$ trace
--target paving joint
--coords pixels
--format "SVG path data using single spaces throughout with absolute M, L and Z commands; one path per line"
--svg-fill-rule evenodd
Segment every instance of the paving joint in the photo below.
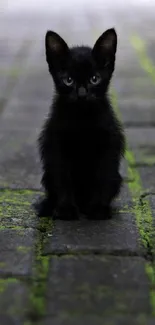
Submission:
M 49 261 L 50 257 L 48 256 L 43 256 L 43 252 L 44 246 L 48 238 L 44 235 L 49 231 L 51 231 L 52 227 L 52 219 L 46 218 L 40 218 L 39 221 L 39 228 L 41 228 L 45 230 L 41 232 L 37 231 L 35 243 L 35 257 L 33 267 L 33 271 L 32 284 L 30 290 L 30 297 L 29 304 L 30 302 L 29 311 L 29 317 L 32 322 L 37 322 L 41 320 L 44 315 L 45 317 L 46 311 L 46 304 L 45 297 L 47 282 L 49 266 Z
M 146 128 L 151 127 L 155 127 L 155 122 L 150 122 L 152 121 L 146 122 L 141 122 L 137 123 L 139 122 L 135 122 L 131 121 L 133 122 L 127 121 L 129 122 L 123 122 L 124 127 L 129 129 L 134 127 L 135 128 L 140 129 L 146 127 Z
M 71 249 L 65 250 L 55 250 L 54 252 L 50 253 L 45 253 L 42 255 L 46 256 L 55 257 L 66 257 L 68 256 L 73 257 L 88 256 L 111 257 L 141 257 L 141 258 L 145 257 L 145 255 L 137 251 L 133 251 L 121 250 L 101 250 L 93 249 L 89 251 L 90 250 L 84 250 L 86 251 L 80 250 L 76 251 Z

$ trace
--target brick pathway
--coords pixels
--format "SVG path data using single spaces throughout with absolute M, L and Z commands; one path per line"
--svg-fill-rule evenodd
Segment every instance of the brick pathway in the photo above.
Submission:
M 32 11 L 21 10 L 17 13 L 5 5 L 1 19 L 0 38 L 0 220 L 0 324 L 30 325 L 35 324 L 52 325 L 153 325 L 155 321 L 155 227 L 154 219 L 155 210 L 155 36 L 154 7 L 143 5 L 133 5 L 134 1 L 127 5 L 122 5 L 117 0 L 118 6 L 109 4 L 95 9 L 95 5 L 77 9 L 74 5 L 70 11 L 64 11 L 65 6 L 48 10 L 46 6 L 40 11 L 33 5 Z M 71 44 L 86 42 L 91 45 L 105 29 L 114 26 L 116 27 L 119 37 L 116 71 L 111 89 L 113 104 L 123 120 L 128 140 L 128 149 L 122 167 L 122 172 L 126 181 L 117 203 L 120 212 L 110 221 L 91 221 L 67 222 L 37 219 L 30 204 L 41 194 L 40 184 L 41 172 L 36 143 L 37 137 L 50 105 L 52 92 L 52 84 L 44 57 L 44 37 L 46 30 L 50 28 L 60 33 Z

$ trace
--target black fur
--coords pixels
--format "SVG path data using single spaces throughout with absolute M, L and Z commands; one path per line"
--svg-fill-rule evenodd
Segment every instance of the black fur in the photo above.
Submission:
M 107 94 L 109 84 L 115 65 L 115 56 L 117 45 L 117 36 L 114 29 L 110 29 L 103 33 L 94 45 L 93 49 L 84 46 L 69 48 L 63 39 L 57 34 L 51 31 L 47 32 L 45 41 L 46 47 L 46 57 L 50 72 L 53 78 L 56 89 L 56 93 L 54 97 L 53 102 L 48 118 L 40 135 L 39 140 L 40 153 L 43 167 L 43 174 L 42 183 L 45 189 L 46 197 L 41 204 L 39 214 L 41 216 L 53 216 L 65 219 L 72 219 L 77 218 L 80 212 L 85 213 L 90 218 L 105 218 L 107 210 L 115 196 L 119 193 L 122 181 L 119 171 L 120 160 L 124 153 L 124 136 L 122 128 L 113 111 L 109 100 Z M 96 82 L 95 86 L 92 82 Z

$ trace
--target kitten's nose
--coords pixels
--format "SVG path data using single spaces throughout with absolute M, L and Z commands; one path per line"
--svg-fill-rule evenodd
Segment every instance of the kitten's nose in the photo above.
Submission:
M 85 88 L 81 86 L 80 88 L 79 86 L 78 92 L 78 96 L 82 98 L 86 96 L 86 92 L 87 93 Z

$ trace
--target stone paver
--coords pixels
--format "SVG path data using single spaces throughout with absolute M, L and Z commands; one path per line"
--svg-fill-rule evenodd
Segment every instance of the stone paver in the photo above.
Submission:
M 0 243 L 1 247 L 0 264 L 1 267 L 0 274 L 2 276 L 6 274 L 10 274 L 10 276 L 15 275 L 28 275 L 32 272 L 31 268 L 32 255 L 34 252 L 32 251 L 32 247 L 34 244 L 33 237 L 34 231 L 30 229 L 26 229 L 20 230 L 22 229 L 15 230 L 7 229 L 3 229 L 0 233 Z
M 103 221 L 92 221 L 84 220 L 71 222 L 69 221 L 63 222 L 59 220 L 54 222 L 53 227 L 53 233 L 52 237 L 47 240 L 44 251 L 45 254 L 59 254 L 78 253 L 91 253 L 91 252 L 103 254 L 113 254 L 136 255 L 142 254 L 143 250 L 140 244 L 134 215 L 131 211 L 132 207 L 132 203 L 126 199 L 123 195 L 125 191 L 125 185 L 116 206 L 119 207 L 118 212 L 114 213 L 112 219 Z M 130 196 L 129 192 L 127 192 L 126 195 Z
M 27 308 L 28 304 L 28 286 L 21 281 L 19 281 L 15 278 L 8 278 L 6 279 L 0 280 L 0 302 L 1 300 L 0 307 L 0 318 L 1 324 L 5 324 L 9 325 L 13 324 L 17 324 L 21 325 L 22 323 L 23 325 L 26 320 L 25 316 L 28 312 Z
M 37 4 L 14 1 L 14 8 L 9 0 L 7 5 L 3 6 L 0 33 L 0 194 L 0 324 L 15 325 L 30 325 L 34 324 L 45 325 L 95 325 L 153 325 L 155 321 L 155 278 L 154 255 L 155 239 L 154 233 L 155 191 L 155 133 L 154 129 L 155 121 L 154 105 L 155 101 L 155 86 L 152 75 L 154 59 L 154 9 L 154 2 L 135 2 L 109 1 L 107 5 L 100 1 L 85 3 L 81 1 L 77 5 L 65 2 L 44 0 Z M 125 161 L 123 161 L 121 169 L 125 182 L 120 195 L 115 204 L 117 209 L 112 219 L 104 221 L 93 221 L 83 220 L 72 222 L 55 221 L 44 219 L 38 220 L 32 205 L 43 193 L 40 185 L 41 169 L 36 141 L 44 119 L 48 112 L 53 90 L 53 82 L 49 75 L 44 52 L 44 37 L 46 30 L 50 28 L 61 34 L 69 44 L 82 43 L 93 44 L 101 33 L 112 25 L 116 28 L 119 37 L 116 69 L 112 84 L 116 94 L 114 105 L 121 113 L 128 141 L 128 147 Z M 141 57 L 143 50 L 138 44 L 132 45 L 136 34 L 146 44 L 147 54 L 152 60 L 152 69 L 143 68 Z
M 149 319 L 149 318 L 142 315 L 142 316 L 135 317 L 127 316 L 121 316 L 115 315 L 114 317 L 112 316 L 110 317 L 104 316 L 104 325 L 131 325 L 129 324 L 136 325 L 154 325 L 154 319 Z M 92 315 L 88 316 L 82 315 L 82 317 L 78 317 L 77 315 L 75 320 L 74 318 L 74 325 L 82 324 L 95 325 L 93 324 L 103 325 L 103 319 L 100 318 L 100 317 Z M 54 319 L 55 324 L 64 325 L 72 325 L 73 323 L 73 319 L 70 318 L 70 320 L 65 314 L 61 319 L 55 318 Z M 45 325 L 49 325 L 51 321 L 51 319 L 49 316 L 44 322 Z
M 155 117 L 155 113 L 154 109 L 155 105 L 155 99 L 146 99 L 139 97 L 140 98 L 135 97 L 119 100 L 119 105 L 121 112 L 122 110 L 122 115 L 123 121 L 126 127 L 136 127 L 134 126 L 141 127 L 153 126 L 154 125 Z
M 148 282 L 146 279 L 144 269 L 144 261 L 140 258 L 116 257 L 103 257 L 87 256 L 83 257 L 73 256 L 67 256 L 63 257 L 52 257 L 50 265 L 50 272 L 51 276 L 48 283 L 49 288 L 50 288 L 47 294 L 47 311 L 51 316 L 51 323 L 53 320 L 55 324 L 60 324 L 64 320 L 67 324 L 67 321 L 73 324 L 76 323 L 76 316 L 81 324 L 83 321 L 83 316 L 88 316 L 88 320 L 86 317 L 86 324 L 89 324 L 89 318 L 90 316 L 98 318 L 99 322 L 103 317 L 119 314 L 135 315 L 141 313 L 150 313 L 149 295 L 148 288 Z

